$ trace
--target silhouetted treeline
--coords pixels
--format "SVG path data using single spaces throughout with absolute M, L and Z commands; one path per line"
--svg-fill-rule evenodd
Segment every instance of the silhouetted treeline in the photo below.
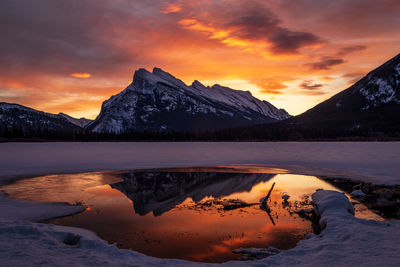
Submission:
M 14 125 L 0 125 L 0 141 L 297 141 L 350 140 L 359 141 L 378 140 L 382 141 L 387 140 L 400 140 L 400 129 L 393 127 L 368 128 L 348 129 L 337 127 L 327 127 L 329 128 L 318 127 L 294 126 L 289 124 L 275 123 L 277 124 L 258 125 L 215 131 L 200 131 L 188 132 L 166 131 L 160 132 L 138 131 L 130 131 L 118 134 L 114 133 L 96 133 L 84 129 L 80 129 L 57 131 L 49 129 L 45 127 L 27 128 L 21 128 Z

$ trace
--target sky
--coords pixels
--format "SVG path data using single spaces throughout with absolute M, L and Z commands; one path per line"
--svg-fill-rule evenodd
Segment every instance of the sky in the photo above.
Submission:
M 0 0 L 0 102 L 16 103 L 52 113 L 62 112 L 78 117 L 95 118 L 99 112 L 103 101 L 125 89 L 130 84 L 135 69 L 159 67 L 190 85 L 194 79 L 206 85 L 218 84 L 252 92 L 254 96 L 268 101 L 294 115 L 299 114 L 346 88 L 373 69 L 400 53 L 400 0 L 276 0 L 272 1 L 258 0 L 105 0 Z

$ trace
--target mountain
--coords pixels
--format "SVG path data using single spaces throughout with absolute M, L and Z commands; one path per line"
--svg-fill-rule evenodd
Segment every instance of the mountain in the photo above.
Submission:
M 0 102 L 0 136 L 8 138 L 19 137 L 28 137 L 60 140 L 60 136 L 67 140 L 220 140 L 325 140 L 349 139 L 362 140 L 400 140 L 400 54 L 399 54 L 370 73 L 350 87 L 302 114 L 292 118 L 286 111 L 276 108 L 267 102 L 256 99 L 250 92 L 235 90 L 218 85 L 207 87 L 196 80 L 189 86 L 163 70 L 155 68 L 152 73 L 142 68 L 136 71 L 132 82 L 125 90 L 105 101 L 97 118 L 93 121 L 83 119 L 76 119 L 61 113 L 57 115 L 42 112 L 19 105 Z
M 17 131 L 20 138 L 28 135 L 38 137 L 41 133 L 46 132 L 62 133 L 83 130 L 80 126 L 72 122 L 74 120 L 78 120 L 71 117 L 67 118 L 65 114 L 62 115 L 58 114 L 53 114 L 40 111 L 17 104 L 0 102 L 0 125 L 2 136 L 5 136 L 5 132 L 9 132 L 11 136 L 17 136 Z
M 343 136 L 354 135 L 371 136 L 386 135 L 392 136 L 400 134 L 400 54 L 380 66 L 366 75 L 366 76 L 347 89 L 337 94 L 304 113 L 285 121 L 284 125 L 291 128 L 311 131 L 320 131 L 329 135 L 339 135 Z
M 132 83 L 120 93 L 111 97 L 102 104 L 101 112 L 93 122 L 86 127 L 95 132 L 110 132 L 119 133 L 132 130 L 161 131 L 183 131 L 212 130 L 253 124 L 270 123 L 289 118 L 289 114 L 284 109 L 278 109 L 266 101 L 262 101 L 252 96 L 250 92 L 235 90 L 218 85 L 209 87 L 195 81 L 189 86 L 170 74 L 158 68 L 154 68 L 153 73 L 143 69 L 135 71 Z
M 93 121 L 94 120 L 87 119 L 83 117 L 78 119 L 70 116 L 64 113 L 61 112 L 57 114 L 63 117 L 69 121 L 70 122 L 78 126 L 83 128 L 87 125 Z
M 338 127 L 351 129 L 355 129 L 363 127 L 370 127 L 378 129 L 382 126 L 386 127 L 399 126 L 400 118 L 400 54 L 390 60 L 368 74 L 349 88 L 339 93 L 304 113 L 285 122 L 295 125 L 320 125 L 320 127 Z
M 373 138 L 383 138 L 383 140 L 391 140 L 391 138 L 400 138 L 400 54 L 399 54 L 371 72 L 346 90 L 344 90 L 300 115 L 292 117 L 286 120 L 270 125 L 258 125 L 233 129 L 229 130 L 229 136 L 234 139 L 293 140 L 326 139 L 338 139 L 359 137 L 368 139 Z M 223 136 L 227 134 L 223 131 L 216 135 Z

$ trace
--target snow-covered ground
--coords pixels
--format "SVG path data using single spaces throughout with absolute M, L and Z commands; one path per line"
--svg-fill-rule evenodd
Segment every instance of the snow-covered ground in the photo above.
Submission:
M 400 184 L 400 142 L 303 142 L 227 143 L 221 142 L 217 143 L 207 142 L 189 143 L 160 142 L 144 143 L 105 142 L 99 143 L 78 143 L 0 143 L 0 182 L 20 177 L 47 174 L 81 172 L 104 170 L 118 170 L 140 168 L 172 167 L 238 164 L 262 164 L 289 169 L 292 173 L 315 175 L 327 175 L 351 178 L 377 183 Z
M 400 184 L 400 143 L 377 143 L 366 143 L 10 143 L 0 144 L 0 182 L 27 176 L 52 173 L 123 169 L 188 166 L 240 164 L 261 164 L 288 169 L 292 172 L 315 175 L 333 175 L 384 184 Z M 36 203 L 8 199 L 4 195 L 0 195 L 0 266 L 56 266 L 87 265 L 116 266 L 171 265 L 176 266 L 203 265 L 179 260 L 155 259 L 130 250 L 122 250 L 113 245 L 109 245 L 92 233 L 87 230 L 34 223 L 47 218 L 56 217 L 77 212 L 84 207 L 53 203 Z M 310 235 L 309 239 L 301 241 L 295 248 L 264 259 L 245 263 L 247 265 L 287 266 L 291 265 L 302 266 L 400 266 L 400 248 L 397 243 L 400 238 L 400 221 L 369 221 L 356 218 L 352 215 L 353 207 L 344 194 L 331 191 L 318 191 L 312 196 L 316 209 L 321 215 L 320 223 L 327 227 L 318 235 Z M 64 242 L 68 232 L 80 236 L 80 242 L 76 245 L 68 245 Z M 221 265 L 232 266 L 241 266 L 244 262 L 229 262 Z
M 78 205 L 70 205 L 66 203 L 55 202 L 53 203 L 39 203 L 27 201 L 17 200 L 7 198 L 4 194 L 0 192 L 0 219 L 17 220 L 42 221 L 47 219 L 52 218 L 63 216 L 80 212 L 86 209 L 84 206 Z

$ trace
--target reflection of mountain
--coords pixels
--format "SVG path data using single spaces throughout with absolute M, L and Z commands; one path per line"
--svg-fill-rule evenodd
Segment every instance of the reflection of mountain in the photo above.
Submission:
M 163 213 L 168 211 L 185 200 L 190 197 L 197 202 L 207 196 L 220 197 L 226 196 L 237 192 L 250 191 L 255 184 L 271 179 L 275 174 L 223 173 L 179 172 L 134 172 L 122 174 L 123 182 L 116 183 L 109 186 L 120 191 L 133 201 L 136 214 L 144 215 L 152 211 L 155 216 L 161 215 Z

